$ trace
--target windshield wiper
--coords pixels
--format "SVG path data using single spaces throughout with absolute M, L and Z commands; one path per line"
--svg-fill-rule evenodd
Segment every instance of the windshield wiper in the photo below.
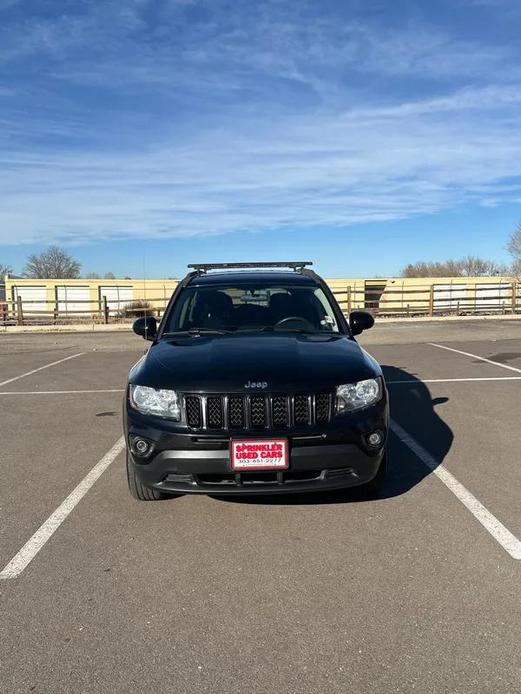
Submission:
M 231 332 L 227 330 L 207 328 L 190 328 L 192 329 L 174 331 L 163 333 L 162 337 L 179 336 L 193 336 L 218 334 L 219 335 L 229 334 Z
M 284 327 L 280 328 L 272 328 L 272 331 L 275 333 L 291 332 L 303 334 L 324 334 L 319 331 L 302 328 L 289 328 Z

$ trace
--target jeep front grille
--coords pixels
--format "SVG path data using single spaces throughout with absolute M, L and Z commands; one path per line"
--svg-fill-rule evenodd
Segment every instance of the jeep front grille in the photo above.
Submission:
M 187 425 L 190 429 L 259 431 L 264 430 L 310 427 L 329 423 L 331 416 L 332 396 L 328 393 L 290 395 L 286 394 L 251 395 L 184 395 L 184 406 Z

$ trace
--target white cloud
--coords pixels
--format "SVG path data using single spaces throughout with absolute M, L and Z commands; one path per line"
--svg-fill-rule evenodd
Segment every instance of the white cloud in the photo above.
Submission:
M 492 206 L 519 199 L 521 171 L 520 82 L 518 46 L 455 35 L 447 26 L 435 27 L 414 17 L 389 27 L 378 13 L 365 13 L 368 2 L 345 3 L 354 9 L 341 16 L 317 13 L 317 2 L 173 0 L 159 4 L 146 0 L 109 0 L 99 3 L 82 0 L 53 15 L 30 14 L 0 29 L 0 62 L 4 62 L 6 79 L 0 95 L 6 101 L 0 117 L 0 245 L 55 240 L 75 242 L 99 238 L 186 236 L 286 227 L 343 226 L 366 221 L 401 219 L 469 203 Z M 112 113 L 120 107 L 120 123 Z
M 98 238 L 188 236 L 283 227 L 342 226 L 368 221 L 383 221 L 430 213 L 470 202 L 504 201 L 519 197 L 520 187 L 510 180 L 521 175 L 521 133 L 517 116 L 519 101 L 510 88 L 457 93 L 444 99 L 409 102 L 394 108 L 376 108 L 347 112 L 341 115 L 319 114 L 262 125 L 254 122 L 240 130 L 207 133 L 182 145 L 175 143 L 135 154 L 93 153 L 12 152 L 4 154 L 0 179 L 0 244 L 56 240 L 76 242 Z
M 154 22 L 146 14 L 153 4 L 148 0 L 107 0 L 102 3 L 80 2 L 54 14 L 31 15 L 0 32 L 1 43 L 0 60 L 9 62 L 32 56 L 42 58 L 41 70 L 47 72 L 46 59 L 58 59 L 60 64 L 52 66 L 53 73 L 74 80 L 112 80 L 117 73 L 126 81 L 161 80 L 176 84 L 184 71 L 204 70 L 221 79 L 225 68 L 225 81 L 248 83 L 252 73 L 263 73 L 309 83 L 320 90 L 350 74 L 444 78 L 468 77 L 485 78 L 493 74 L 501 80 L 515 70 L 514 51 L 507 45 L 467 39 L 454 35 L 445 27 L 438 27 L 410 18 L 389 27 L 384 10 L 370 12 L 370 17 L 360 11 L 367 3 L 345 3 L 350 10 L 341 15 L 325 11 L 312 0 L 254 2 L 247 0 L 237 0 L 232 4 L 222 0 L 175 0 L 161 4 Z M 195 6 L 200 10 L 196 20 L 187 19 L 186 11 Z M 147 35 L 145 43 L 140 32 Z

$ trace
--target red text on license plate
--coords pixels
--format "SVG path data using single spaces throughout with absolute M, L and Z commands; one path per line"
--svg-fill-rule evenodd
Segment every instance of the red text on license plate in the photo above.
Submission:
M 231 440 L 231 466 L 233 470 L 264 470 L 287 469 L 289 465 L 288 447 L 288 443 L 287 439 L 271 439 L 267 440 Z

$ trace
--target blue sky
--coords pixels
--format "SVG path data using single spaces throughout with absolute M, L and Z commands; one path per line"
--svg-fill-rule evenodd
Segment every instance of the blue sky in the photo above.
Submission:
M 52 242 L 64 245 L 82 262 L 83 270 L 138 276 L 179 276 L 190 261 L 310 258 L 326 276 L 393 275 L 409 261 L 475 254 L 506 262 L 506 239 L 521 218 L 521 10 L 518 0 L 365 1 L 361 0 L 0 0 L 0 261 L 21 270 L 26 256 Z

